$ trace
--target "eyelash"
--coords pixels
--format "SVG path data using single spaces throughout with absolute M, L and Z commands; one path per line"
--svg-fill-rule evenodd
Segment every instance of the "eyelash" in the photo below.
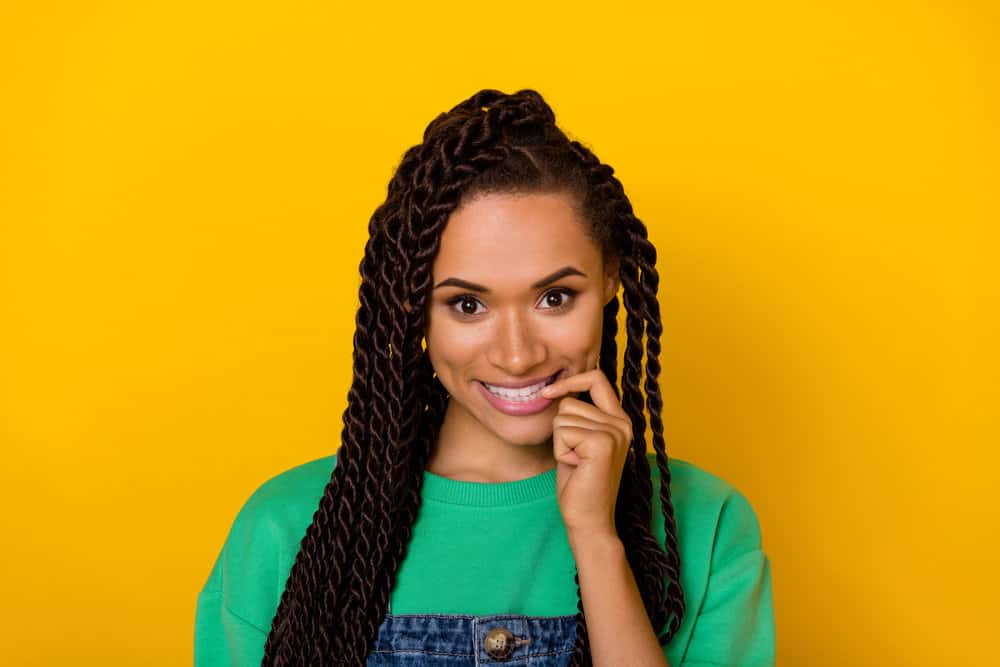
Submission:
M 562 287 L 550 289 L 542 296 L 542 300 L 546 299 L 550 294 L 561 293 L 570 298 L 567 302 L 561 305 L 543 309 L 545 310 L 558 312 L 568 308 L 572 305 L 572 301 L 577 295 L 579 291 L 569 288 Z M 483 313 L 473 313 L 475 314 L 464 313 L 455 308 L 456 305 L 466 301 L 475 301 L 481 303 L 476 297 L 469 294 L 463 294 L 449 299 L 446 303 L 459 317 L 470 318 L 476 317 Z

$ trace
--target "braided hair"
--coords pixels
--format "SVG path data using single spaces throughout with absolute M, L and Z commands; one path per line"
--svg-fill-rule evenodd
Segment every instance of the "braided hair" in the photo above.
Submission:
M 372 214 L 363 258 L 353 354 L 353 379 L 348 395 L 337 463 L 302 540 L 266 640 L 262 665 L 280 667 L 320 664 L 364 665 L 381 623 L 420 508 L 423 474 L 445 413 L 448 395 L 429 362 L 424 339 L 432 280 L 431 269 L 448 217 L 464 202 L 478 193 L 567 192 L 574 196 L 592 237 L 606 257 L 619 258 L 627 337 L 619 388 L 617 366 L 618 296 L 605 304 L 599 363 L 631 420 L 634 434 L 620 484 L 614 520 L 653 629 L 667 628 L 658 640 L 665 646 L 674 636 L 685 613 L 676 529 L 661 416 L 662 400 L 658 383 L 661 325 L 657 294 L 656 252 L 612 168 L 556 127 L 554 113 L 537 91 L 525 88 L 511 95 L 485 88 L 436 118 L 425 129 L 422 142 L 406 151 L 389 184 L 386 200 Z M 652 480 L 646 452 L 646 411 L 661 478 L 660 496 L 665 532 L 665 550 L 652 535 Z M 591 665 L 585 616 L 576 575 L 578 602 L 576 644 L 570 665 Z M 640 385 L 645 352 L 645 384 Z

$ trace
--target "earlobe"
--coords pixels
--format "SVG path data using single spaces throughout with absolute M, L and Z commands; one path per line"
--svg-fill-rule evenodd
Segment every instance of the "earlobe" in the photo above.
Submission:
M 620 283 L 618 276 L 616 274 L 607 277 L 605 284 L 604 304 L 608 304 L 617 295 Z
M 619 271 L 620 267 L 618 257 L 611 259 L 606 267 L 605 276 L 605 296 L 604 300 L 605 304 L 609 303 L 617 294 L 620 286 L 620 280 Z

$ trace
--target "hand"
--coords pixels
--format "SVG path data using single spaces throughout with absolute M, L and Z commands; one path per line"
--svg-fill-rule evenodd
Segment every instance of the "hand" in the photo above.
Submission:
M 566 529 L 571 538 L 584 534 L 618 537 L 615 521 L 615 508 L 622 472 L 632 441 L 632 422 L 622 408 L 608 379 L 600 369 L 594 369 L 560 379 L 542 390 L 544 397 L 553 398 L 573 392 L 589 391 L 594 406 L 567 395 L 560 400 L 557 414 L 554 418 L 553 446 L 557 467 L 557 496 Z

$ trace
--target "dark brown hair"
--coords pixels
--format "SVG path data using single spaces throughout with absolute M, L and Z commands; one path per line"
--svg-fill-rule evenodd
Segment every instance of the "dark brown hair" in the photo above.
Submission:
M 422 142 L 406 151 L 388 186 L 387 198 L 370 216 L 368 240 L 360 266 L 361 282 L 354 340 L 353 373 L 336 464 L 290 572 L 265 645 L 263 665 L 288 666 L 330 664 L 364 665 L 381 623 L 420 508 L 423 474 L 446 409 L 447 393 L 434 374 L 423 343 L 432 276 L 431 269 L 449 214 L 475 194 L 486 192 L 567 192 L 573 194 L 591 236 L 607 257 L 619 258 L 627 337 L 619 390 L 617 367 L 618 296 L 604 307 L 600 364 L 631 419 L 634 436 L 622 476 L 616 507 L 616 526 L 654 631 L 667 627 L 659 642 L 666 645 L 676 632 L 685 613 L 676 530 L 661 417 L 662 401 L 658 383 L 661 325 L 657 294 L 656 252 L 612 168 L 556 127 L 554 113 L 538 92 L 527 88 L 510 95 L 486 88 L 434 119 L 426 128 Z M 652 535 L 652 480 L 646 452 L 646 410 L 661 479 L 660 495 L 665 531 L 665 551 Z M 578 608 L 576 646 L 571 665 L 590 664 L 589 642 L 577 575 Z M 639 387 L 645 350 L 645 384 Z

